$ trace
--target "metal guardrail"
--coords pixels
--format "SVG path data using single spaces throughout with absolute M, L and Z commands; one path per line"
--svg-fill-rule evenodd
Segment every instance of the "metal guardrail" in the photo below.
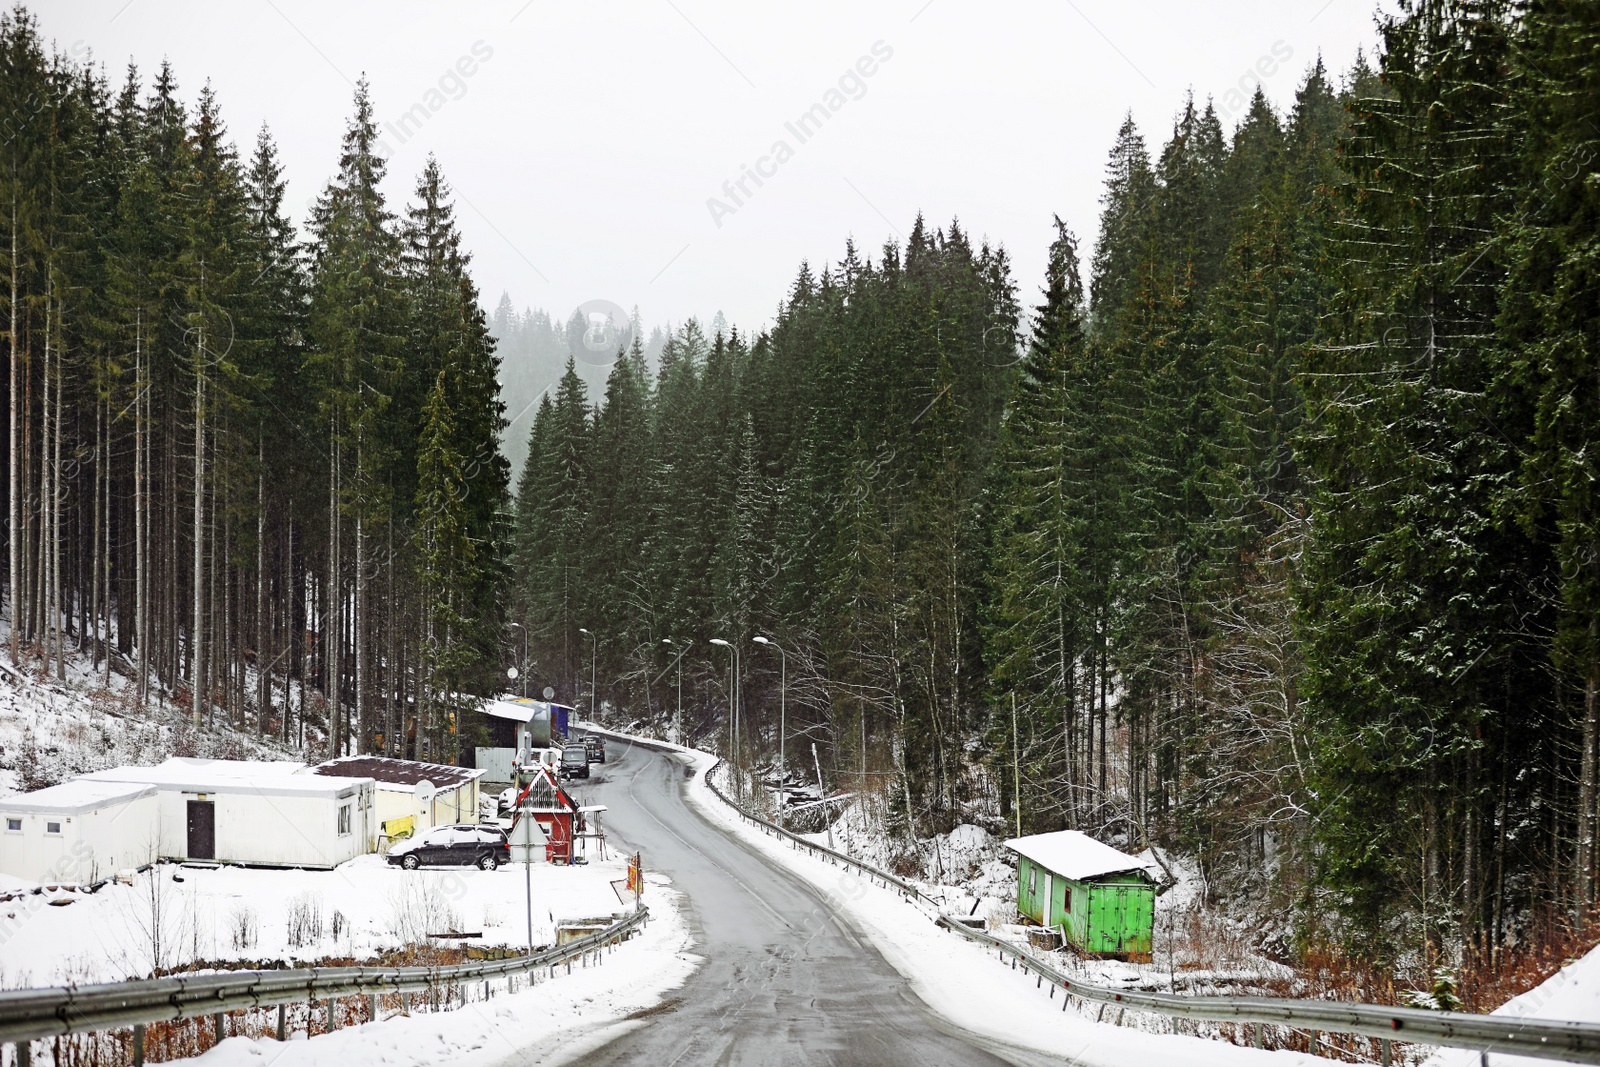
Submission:
M 208 1016 L 236 1010 L 330 1000 L 345 997 L 416 993 L 515 975 L 567 963 L 595 953 L 647 922 L 649 909 L 642 907 L 602 930 L 537 954 L 439 967 L 347 967 L 233 972 L 81 986 L 0 991 L 0 1043 L 24 1043 L 30 1040 Z
M 1343 1002 L 1249 996 L 1196 996 L 1114 989 L 1069 978 L 1018 945 L 969 927 L 939 912 L 939 904 L 908 882 L 839 852 L 807 840 L 733 802 L 716 783 L 712 774 L 726 762 L 721 759 L 706 772 L 706 783 L 714 794 L 743 818 L 765 831 L 897 890 L 907 900 L 933 908 L 937 925 L 1012 958 L 1022 969 L 1063 992 L 1063 1011 L 1070 997 L 1118 1007 L 1119 1012 L 1130 1009 L 1172 1017 L 1254 1025 L 1254 1044 L 1262 1046 L 1261 1025 L 1280 1025 L 1315 1032 L 1355 1034 L 1380 1040 L 1384 1064 L 1390 1063 L 1391 1042 L 1398 1041 L 1587 1064 L 1600 1064 L 1600 1023 L 1525 1020 L 1509 1017 Z M 681 749 L 620 735 L 627 741 L 672 751 Z

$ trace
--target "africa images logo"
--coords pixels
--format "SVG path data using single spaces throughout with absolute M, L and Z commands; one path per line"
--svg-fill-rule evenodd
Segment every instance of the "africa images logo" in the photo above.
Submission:
M 852 100 L 859 100 L 867 94 L 867 80 L 876 74 L 882 65 L 892 58 L 895 50 L 884 41 L 880 40 L 871 45 L 870 54 L 863 55 L 826 90 L 818 101 L 783 126 L 795 143 L 781 137 L 774 141 L 767 153 L 757 158 L 754 165 L 742 164 L 740 175 L 723 183 L 722 189 L 725 199 L 714 196 L 707 199 L 707 208 L 715 225 L 721 229 L 724 217 L 736 213 L 768 179 L 775 177 L 779 167 L 794 157 L 797 147 L 812 139 L 834 115 Z

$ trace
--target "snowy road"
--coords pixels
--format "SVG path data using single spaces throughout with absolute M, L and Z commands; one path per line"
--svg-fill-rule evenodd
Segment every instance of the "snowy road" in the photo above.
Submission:
M 907 981 L 812 888 L 798 881 L 695 813 L 684 800 L 685 767 L 668 756 L 613 740 L 608 746 L 611 760 L 584 793 L 585 801 L 607 803 L 606 825 L 613 842 L 642 849 L 646 867 L 665 872 L 688 898 L 695 949 L 707 962 L 643 1022 L 624 1025 L 627 1032 L 584 1056 L 584 1064 L 688 1064 L 765 1065 L 794 1064 L 1061 1064 L 1069 1061 L 1001 1044 L 961 1030 L 936 1017 L 912 992 Z

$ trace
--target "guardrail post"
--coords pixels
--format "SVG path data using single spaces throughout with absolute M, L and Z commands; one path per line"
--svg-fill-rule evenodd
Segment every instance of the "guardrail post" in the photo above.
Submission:
M 326 1033 L 332 1033 L 338 1027 L 337 1013 L 337 1003 L 336 998 L 330 997 L 327 1003 Z
M 1314 1056 L 1320 1055 L 1319 1047 L 1318 1032 L 1314 1030 L 1308 1031 L 1308 1054 Z
M 1391 1040 L 1387 1038 L 1380 1038 L 1380 1059 L 1381 1067 L 1391 1067 L 1392 1055 L 1391 1044 Z
M 132 1059 L 133 1067 L 144 1067 L 145 1053 L 145 1026 L 137 1023 L 133 1028 L 133 1042 Z
M 213 1015 L 215 1035 L 215 1043 L 219 1044 L 226 1038 L 225 1029 L 224 1013 L 218 1012 Z
M 1264 1048 L 1263 1035 L 1263 1028 L 1261 1022 L 1256 1022 L 1252 1024 L 1252 1044 L 1254 1048 L 1259 1049 Z M 1387 1059 L 1384 1064 L 1387 1066 Z
M 367 999 L 368 1001 L 368 1010 L 369 1022 L 376 1022 L 378 1018 L 378 999 L 376 994 L 369 994 Z
M 17 1067 L 31 1067 L 31 1041 L 20 1041 L 16 1043 L 16 1061 Z
M 277 1018 L 276 1039 L 280 1042 L 286 1041 L 286 1005 L 279 1003 L 277 1011 Z

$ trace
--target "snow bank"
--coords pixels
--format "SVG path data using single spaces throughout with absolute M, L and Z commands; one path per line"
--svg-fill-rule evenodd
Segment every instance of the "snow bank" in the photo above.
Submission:
M 523 946 L 528 936 L 523 871 L 515 864 L 490 873 L 473 868 L 408 871 L 387 865 L 381 855 L 364 855 L 328 871 L 196 867 L 165 863 L 135 876 L 130 884 L 110 883 L 94 894 L 61 891 L 0 901 L 0 986 L 20 987 L 147 977 L 155 969 L 204 963 L 305 963 L 327 957 L 367 958 L 426 934 L 451 930 L 484 934 L 463 944 Z M 601 916 L 623 910 L 609 882 L 626 877 L 625 860 L 613 849 L 610 860 L 571 867 L 535 864 L 532 869 L 535 943 L 553 944 L 556 921 Z
M 646 899 L 653 917 L 641 934 L 605 956 L 602 966 L 562 971 L 530 988 L 444 1012 L 390 1017 L 379 1022 L 348 1027 L 307 1040 L 302 1030 L 284 1044 L 271 1039 L 231 1038 L 200 1056 L 174 1062 L 215 1067 L 366 1067 L 428 1067 L 445 1062 L 457 1067 L 491 1067 L 498 1064 L 538 1065 L 571 1063 L 593 1049 L 647 1022 L 649 1010 L 659 1005 L 665 992 L 681 986 L 699 964 L 699 957 L 686 951 L 690 936 L 679 895 L 662 875 L 647 873 Z

